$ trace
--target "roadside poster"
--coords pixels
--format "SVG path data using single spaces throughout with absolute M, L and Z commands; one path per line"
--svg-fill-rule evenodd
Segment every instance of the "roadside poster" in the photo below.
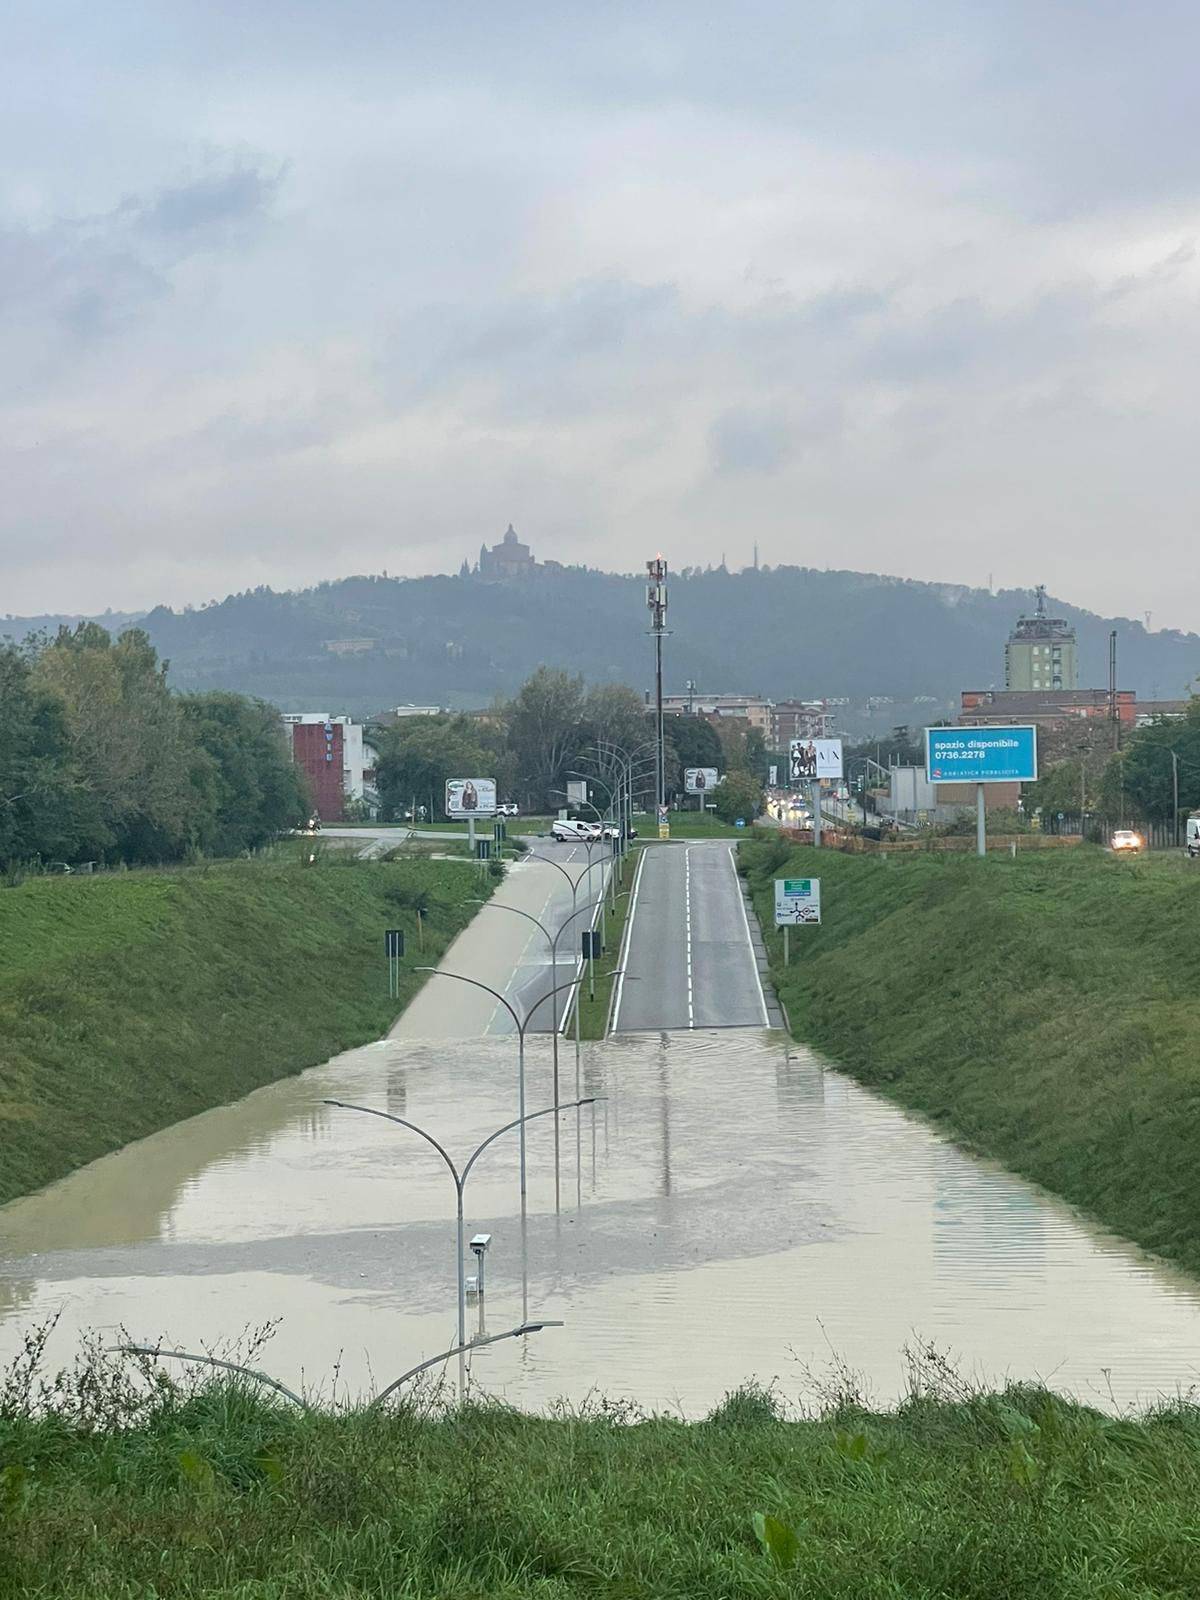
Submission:
M 769 766 L 768 786 L 774 788 L 778 786 L 778 767 L 775 763 Z
M 820 880 L 816 878 L 775 879 L 775 925 L 785 927 L 795 925 L 820 924 Z
M 463 818 L 474 816 L 493 816 L 497 808 L 496 782 L 489 778 L 466 778 L 446 781 L 445 790 L 445 812 L 448 817 Z
M 692 794 L 702 794 L 714 788 L 718 782 L 718 770 L 713 768 L 691 768 L 685 770 L 685 791 Z
M 926 729 L 926 767 L 929 781 L 935 783 L 968 782 L 972 783 L 1030 781 L 1037 780 L 1037 728 L 1032 725 L 986 727 L 932 727 Z
M 789 742 L 789 782 L 793 784 L 825 780 L 841 781 L 843 774 L 843 748 L 841 739 L 794 739 Z

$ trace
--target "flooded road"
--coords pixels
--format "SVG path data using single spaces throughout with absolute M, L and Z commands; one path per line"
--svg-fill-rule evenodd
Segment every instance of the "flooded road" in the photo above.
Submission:
M 751 1375 L 801 1397 L 836 1352 L 884 1403 L 902 1388 L 904 1344 L 930 1340 L 983 1380 L 1037 1377 L 1104 1408 L 1152 1399 L 1196 1382 L 1200 1348 L 1200 1287 L 1095 1231 L 1018 1179 L 962 1154 L 912 1120 L 765 1030 L 622 1035 L 583 1049 L 583 1092 L 607 1097 L 591 1111 L 561 1118 L 561 1210 L 556 1215 L 552 1117 L 530 1126 L 528 1220 L 521 1230 L 515 1134 L 486 1152 L 467 1185 L 467 1232 L 491 1232 L 485 1326 L 495 1333 L 529 1316 L 564 1319 L 566 1326 L 475 1354 L 473 1382 L 526 1408 L 597 1392 L 698 1415 Z M 260 1363 L 288 1383 L 322 1384 L 340 1361 L 342 1388 L 377 1386 L 454 1341 L 454 1188 L 436 1155 L 405 1129 L 321 1103 L 329 1096 L 387 1110 L 421 1124 L 460 1158 L 516 1111 L 516 1041 L 495 1035 L 468 1040 L 390 1038 L 164 1131 L 0 1211 L 0 1360 L 15 1350 L 22 1327 L 60 1311 L 53 1354 L 67 1360 L 83 1327 L 196 1349 L 226 1342 L 248 1326 L 283 1318 Z M 549 1104 L 550 1044 L 544 1037 L 529 1042 L 529 1108 Z M 563 1046 L 564 1096 L 574 1089 L 573 1051 Z

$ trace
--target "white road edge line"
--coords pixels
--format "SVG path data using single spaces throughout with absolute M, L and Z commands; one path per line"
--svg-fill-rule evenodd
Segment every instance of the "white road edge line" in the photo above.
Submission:
M 692 951 L 691 899 L 690 884 L 690 847 L 685 844 L 685 946 L 688 1022 L 689 1030 L 695 1027 L 694 1014 Z
M 646 859 L 647 851 L 644 846 L 640 853 L 632 890 L 630 907 L 618 960 L 619 971 L 611 1013 L 610 1032 L 617 1032 L 627 964 L 627 956 L 630 949 L 642 873 Z
M 557 1031 L 564 1034 L 572 1008 L 581 989 L 583 975 L 586 969 L 586 960 L 581 953 L 574 963 L 575 978 L 571 980 L 576 986 L 574 990 L 567 993 Z M 589 929 L 594 930 L 600 918 L 600 907 L 599 902 L 609 881 L 605 866 L 601 864 L 601 890 L 597 900 L 594 904 Z M 588 886 L 584 893 L 590 893 L 590 867 L 585 867 L 576 880 L 576 884 L 586 879 Z M 573 863 L 577 858 L 576 853 L 580 847 L 577 845 L 572 847 L 572 853 L 568 860 Z M 557 983 L 557 972 L 553 982 Z
M 746 932 L 747 944 L 759 994 L 763 1013 L 763 1025 L 770 1028 L 770 1020 L 765 995 L 754 949 L 745 901 L 736 867 L 735 847 L 731 844 L 728 848 L 730 865 L 734 878 L 734 887 L 738 902 L 741 908 Z

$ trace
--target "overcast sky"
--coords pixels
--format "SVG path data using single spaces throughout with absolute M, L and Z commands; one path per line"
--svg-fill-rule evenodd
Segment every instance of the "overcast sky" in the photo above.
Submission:
M 261 582 L 284 588 L 357 571 L 450 571 L 513 520 L 538 554 L 630 571 L 661 548 L 673 565 L 760 558 L 982 584 L 1048 586 L 1078 603 L 1181 627 L 1200 626 L 1200 547 L 1197 543 L 1200 7 L 1191 0 L 905 4 L 903 0 L 658 0 L 446 5 L 380 0 L 14 0 L 0 24 L 0 613 L 195 603 Z

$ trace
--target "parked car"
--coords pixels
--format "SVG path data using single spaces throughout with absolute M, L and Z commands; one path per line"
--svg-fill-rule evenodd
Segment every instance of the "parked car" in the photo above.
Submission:
M 1192 814 L 1186 819 L 1186 830 L 1185 843 L 1188 856 L 1193 857 L 1200 855 L 1200 814 Z
M 497 805 L 496 813 L 498 816 L 515 818 L 520 815 L 519 807 L 516 802 L 504 802 Z
M 1141 835 L 1135 831 L 1122 829 L 1114 832 L 1111 839 L 1111 848 L 1114 853 L 1139 853 L 1143 847 L 1144 841 Z
M 593 842 L 601 837 L 598 824 L 580 819 L 570 819 L 560 818 L 553 822 L 550 830 L 552 839 L 559 842 Z

